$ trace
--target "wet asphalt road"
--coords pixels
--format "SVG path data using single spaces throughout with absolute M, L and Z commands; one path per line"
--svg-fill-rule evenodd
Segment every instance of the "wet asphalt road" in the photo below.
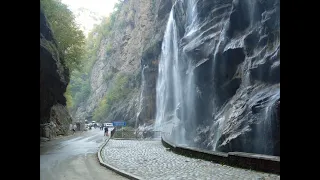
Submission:
M 106 138 L 103 134 L 103 131 L 99 129 L 93 129 L 86 132 L 80 133 L 69 137 L 65 137 L 47 142 L 40 145 L 40 180 L 71 180 L 75 179 L 80 180 L 120 180 L 127 179 L 109 170 L 102 166 L 98 163 L 97 154 L 98 149 L 102 144 Z

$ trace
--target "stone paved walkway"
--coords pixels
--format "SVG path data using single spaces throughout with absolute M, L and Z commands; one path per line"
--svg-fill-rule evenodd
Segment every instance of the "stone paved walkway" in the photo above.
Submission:
M 198 159 L 191 158 L 176 154 L 167 150 L 161 143 L 160 141 L 146 141 L 124 140 L 110 140 L 104 148 L 102 152 L 102 157 L 105 162 L 120 169 L 138 176 L 145 179 L 152 180 L 160 179 L 163 180 L 179 179 L 188 180 L 226 180 L 259 180 L 280 179 L 280 175 L 269 174 L 222 165 Z

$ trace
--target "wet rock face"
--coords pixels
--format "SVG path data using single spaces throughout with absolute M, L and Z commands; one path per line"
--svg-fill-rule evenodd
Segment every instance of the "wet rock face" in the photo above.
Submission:
M 155 32 L 153 33 L 153 37 L 150 42 L 146 47 L 141 57 L 141 92 L 139 105 L 138 114 L 136 121 L 136 126 L 151 125 L 155 123 L 156 109 L 156 87 L 158 75 L 158 67 L 160 59 L 162 41 L 164 34 L 165 28 L 168 18 L 170 11 L 175 0 L 160 0 L 155 2 L 155 11 L 156 13 L 155 18 L 155 22 L 154 26 Z
M 186 138 L 189 144 L 206 149 L 229 152 L 230 151 L 240 151 L 273 155 L 280 155 L 280 73 L 280 0 L 265 0 L 261 1 L 251 0 L 181 0 L 174 5 L 174 20 L 178 39 L 179 69 L 181 76 L 183 97 L 193 97 L 192 106 L 182 98 L 180 101 L 182 114 L 178 116 L 188 134 Z M 188 82 L 184 78 L 192 69 L 194 84 L 191 91 L 183 85 Z M 176 107 L 167 105 L 164 109 L 168 112 L 174 112 Z M 190 11 L 193 1 L 196 11 Z M 192 118 L 186 113 L 193 111 L 189 114 Z M 195 16 L 191 14 L 197 12 Z
M 232 62 L 228 63 L 228 72 L 224 74 L 231 79 L 230 82 L 239 80 L 232 86 L 222 88 L 218 86 L 217 88 L 226 92 L 217 91 L 216 97 L 221 97 L 221 95 L 227 95 L 226 99 L 219 99 L 216 104 L 222 104 L 226 102 L 230 104 L 230 108 L 220 110 L 221 114 L 216 117 L 215 121 L 220 118 L 222 122 L 219 127 L 222 132 L 220 136 L 213 132 L 209 134 L 218 139 L 216 143 L 216 150 L 227 151 L 241 151 L 273 155 L 280 155 L 280 133 L 278 100 L 280 103 L 280 22 L 279 11 L 280 1 L 251 1 L 233 1 L 232 10 L 229 20 L 229 26 L 226 30 L 226 38 L 230 40 L 230 45 L 226 45 L 223 53 L 230 51 L 228 57 Z M 221 75 L 216 77 L 216 82 L 224 78 Z M 231 71 L 235 74 L 227 74 Z M 230 112 L 230 116 L 224 116 Z M 239 46 L 237 48 L 231 46 Z
M 158 68 L 159 58 L 161 51 L 161 46 L 162 40 L 161 42 L 160 40 L 156 42 L 146 50 L 142 57 L 141 62 L 142 71 L 141 76 L 142 76 L 141 95 L 140 100 L 141 108 L 137 118 L 137 125 L 147 123 L 147 124 L 154 123 L 155 116 L 156 112 L 156 85 L 158 72 Z
M 63 64 L 58 52 L 53 52 L 48 50 L 43 42 L 50 42 L 54 45 L 56 45 L 53 37 L 52 32 L 48 24 L 45 16 L 40 8 L 40 136 L 50 138 L 60 134 L 66 134 L 65 126 L 71 122 L 71 119 L 65 107 L 66 103 L 66 100 L 63 94 L 66 90 L 69 80 L 69 76 L 68 71 Z M 55 106 L 57 108 L 52 108 Z

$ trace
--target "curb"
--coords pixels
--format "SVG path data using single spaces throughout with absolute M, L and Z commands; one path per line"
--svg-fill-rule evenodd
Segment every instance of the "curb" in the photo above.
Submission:
M 138 140 L 135 138 L 111 138 L 114 140 Z
M 276 174 L 280 175 L 280 157 L 276 156 L 272 156 L 259 154 L 239 152 L 230 152 L 226 153 L 222 152 L 210 151 L 202 150 L 197 148 L 187 147 L 180 146 L 175 144 L 162 136 L 161 141 L 164 147 L 169 148 L 173 152 L 177 154 L 183 155 L 188 157 L 201 159 L 209 161 L 212 161 L 216 163 L 223 164 L 244 169 L 249 169 L 266 173 Z
M 143 139 L 129 138 L 111 138 L 114 140 L 128 140 L 141 141 L 158 141 L 155 139 Z M 160 137 L 159 140 L 161 140 Z
M 99 162 L 99 164 L 115 172 L 120 175 L 132 180 L 141 180 L 143 179 L 139 177 L 130 173 L 128 173 L 115 167 L 104 162 L 103 161 L 101 156 L 101 152 L 102 150 L 106 145 L 110 139 L 109 137 L 99 149 L 97 154 Z

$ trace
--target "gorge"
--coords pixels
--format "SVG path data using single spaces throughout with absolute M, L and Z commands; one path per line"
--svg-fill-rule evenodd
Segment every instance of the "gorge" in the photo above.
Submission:
M 75 71 L 69 76 L 68 70 L 62 70 L 60 59 L 52 60 L 55 67 L 51 74 L 61 73 L 59 75 L 42 77 L 54 77 L 55 87 L 47 87 L 45 81 L 41 81 L 45 90 L 41 95 L 46 99 L 41 106 L 40 125 L 57 121 L 50 119 L 50 109 L 54 106 L 58 106 L 66 124 L 71 123 L 71 116 L 74 121 L 85 121 L 110 122 L 120 120 L 126 121 L 131 128 L 163 131 L 170 140 L 177 144 L 213 151 L 220 151 L 224 152 L 237 151 L 280 156 L 280 0 L 120 0 L 112 15 L 104 19 L 87 37 L 84 70 Z M 53 132 L 66 131 L 66 125 Z M 53 100 L 48 92 L 56 93 Z M 64 113 L 66 104 L 68 105 L 68 112 Z M 67 100 L 62 95 L 66 90 Z M 41 129 L 40 136 L 46 133 Z M 49 72 L 48 68 L 40 72 Z M 54 88 L 60 86 L 59 90 Z

